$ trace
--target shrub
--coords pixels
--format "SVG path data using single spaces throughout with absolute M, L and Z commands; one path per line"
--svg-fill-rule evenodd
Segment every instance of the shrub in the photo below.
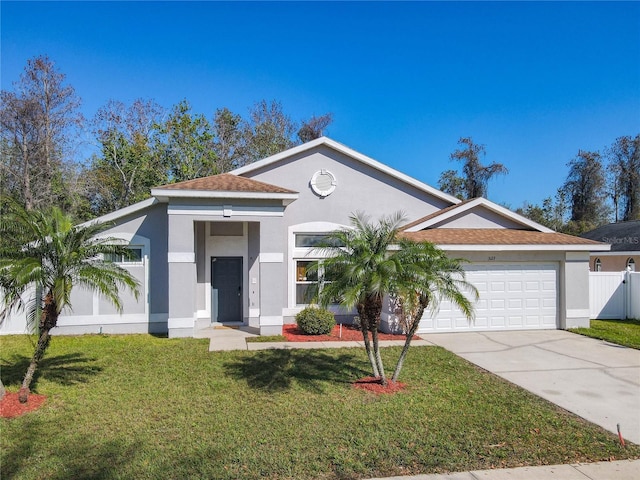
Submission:
M 330 312 L 328 310 L 316 307 L 307 307 L 296 315 L 296 321 L 298 328 L 308 335 L 314 335 L 329 334 L 332 330 L 336 323 L 334 315 Z

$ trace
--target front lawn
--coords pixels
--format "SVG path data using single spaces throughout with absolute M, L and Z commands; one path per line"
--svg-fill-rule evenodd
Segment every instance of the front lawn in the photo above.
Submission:
M 622 345 L 631 348 L 640 349 L 640 320 L 591 320 L 590 324 L 590 328 L 580 328 L 570 329 L 572 332 Z
M 0 477 L 22 479 L 48 478 L 137 479 L 175 478 L 258 479 L 339 479 L 533 465 L 584 462 L 640 456 L 640 447 L 627 444 L 626 450 L 620 447 L 616 436 L 584 421 L 468 363 L 438 347 L 412 347 L 401 378 L 409 387 L 399 394 L 378 396 L 351 386 L 354 381 L 369 374 L 366 358 L 362 349 L 282 350 L 208 352 L 208 339 L 160 339 L 148 335 L 115 336 L 54 337 L 34 383 L 34 392 L 49 396 L 41 409 L 11 420 L 0 419 Z M 27 337 L 1 337 L 0 355 L 2 379 L 12 392 L 17 390 L 32 348 Z M 384 348 L 388 363 L 398 355 L 399 348 Z

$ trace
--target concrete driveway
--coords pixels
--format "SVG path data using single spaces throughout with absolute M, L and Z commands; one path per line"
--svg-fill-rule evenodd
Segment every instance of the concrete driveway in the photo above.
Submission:
M 542 330 L 537 331 L 485 332 L 422 335 L 422 338 L 447 349 L 467 360 L 512 382 L 616 434 L 618 423 L 625 439 L 640 445 L 640 351 L 619 346 L 560 330 Z

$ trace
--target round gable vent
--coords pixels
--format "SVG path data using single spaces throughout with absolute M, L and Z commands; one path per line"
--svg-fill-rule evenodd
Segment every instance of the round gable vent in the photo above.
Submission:
M 312 177 L 310 182 L 312 190 L 321 197 L 325 197 L 331 194 L 335 190 L 337 183 L 335 176 L 327 170 L 322 169 L 316 172 Z

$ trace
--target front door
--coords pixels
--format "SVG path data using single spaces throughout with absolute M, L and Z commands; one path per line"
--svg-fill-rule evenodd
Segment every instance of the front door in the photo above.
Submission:
M 212 314 L 212 322 L 237 322 L 243 320 L 242 301 L 243 296 L 242 293 L 242 257 L 211 257 Z

